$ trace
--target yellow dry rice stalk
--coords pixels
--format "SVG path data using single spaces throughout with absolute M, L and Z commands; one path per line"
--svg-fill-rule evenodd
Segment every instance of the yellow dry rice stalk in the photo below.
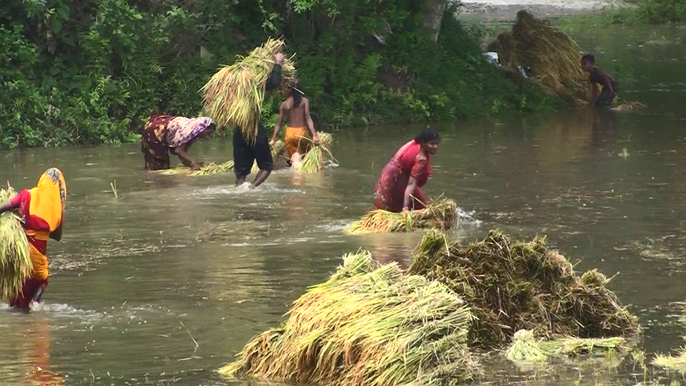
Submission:
M 172 169 L 160 170 L 159 173 L 165 175 L 177 175 L 186 174 L 190 176 L 204 176 L 230 173 L 234 168 L 234 160 L 230 160 L 224 163 L 218 164 L 213 162 L 196 171 L 190 171 L 186 166 L 181 166 Z M 278 139 L 271 148 L 272 156 L 275 160 L 282 155 L 285 149 L 285 144 Z M 254 163 L 250 173 L 256 173 L 260 170 Z
M 368 251 L 344 256 L 344 265 L 326 282 L 312 287 L 293 304 L 287 320 L 279 328 L 269 330 L 250 341 L 238 356 L 238 360 L 220 369 L 218 373 L 233 378 L 247 378 L 287 383 L 349 386 L 374 385 L 381 386 L 414 385 L 431 386 L 461 384 L 471 379 L 476 367 L 466 343 L 471 314 L 463 302 L 442 284 L 428 281 L 422 276 L 406 276 L 396 263 L 378 267 Z
M 203 97 L 204 110 L 216 123 L 220 127 L 238 127 L 248 143 L 255 143 L 263 102 L 265 98 L 266 85 L 274 66 L 274 55 L 283 51 L 285 44 L 283 40 L 270 38 L 262 46 L 255 48 L 247 57 L 237 57 L 238 61 L 233 65 L 225 66 L 218 70 L 201 90 Z M 295 78 L 295 68 L 292 58 L 285 58 L 282 64 L 282 90 L 287 88 Z
M 507 70 L 514 72 L 518 71 L 518 66 L 531 68 L 534 80 L 542 89 L 551 94 L 556 95 L 570 104 L 581 106 L 588 105 L 590 100 L 590 92 L 588 76 L 581 68 L 580 59 L 580 49 L 576 42 L 569 36 L 553 27 L 547 20 L 536 19 L 528 11 L 520 11 L 517 15 L 517 20 L 511 31 L 500 34 L 494 42 L 488 48 L 497 51 L 502 67 Z
M 605 338 L 631 335 L 639 330 L 636 317 L 627 311 L 613 292 L 606 287 L 609 279 L 596 270 L 589 271 L 580 276 L 574 272 L 572 264 L 557 251 L 548 248 L 544 238 L 538 237 L 529 242 L 513 241 L 498 231 L 493 229 L 483 240 L 465 245 L 447 242 L 444 234 L 437 231 L 428 232 L 416 250 L 408 273 L 422 275 L 445 284 L 468 302 L 476 318 L 470 332 L 471 344 L 482 348 L 500 348 L 509 344 L 515 331 L 523 329 L 532 331 L 538 336 L 548 339 L 553 339 L 560 336 L 582 338 Z
M 447 230 L 459 226 L 459 218 L 457 210 L 457 204 L 451 200 L 442 198 L 432 202 L 427 208 L 420 210 L 416 210 L 405 213 L 397 213 L 384 210 L 375 210 L 367 213 L 360 220 L 353 222 L 347 230 L 347 234 L 387 233 L 392 232 L 411 232 L 420 229 L 435 228 L 443 230 Z
M 667 369 L 673 371 L 677 371 L 683 374 L 686 374 L 686 346 L 678 352 L 676 356 L 658 354 L 652 362 L 653 365 Z
M 532 330 L 519 330 L 514 334 L 514 338 L 512 343 L 506 351 L 506 357 L 510 360 L 516 362 L 544 362 L 553 357 L 573 357 L 581 355 L 591 355 L 604 354 L 610 351 L 622 351 L 626 342 L 624 338 L 620 337 L 602 338 L 587 338 L 565 337 L 557 338 L 549 340 L 536 339 Z
M 320 146 L 311 146 L 310 150 L 305 154 L 299 168 L 296 169 L 297 172 L 306 173 L 314 173 L 318 172 L 323 168 L 325 159 L 329 156 L 329 159 L 334 160 L 334 158 L 331 150 L 333 142 L 333 139 L 331 134 L 324 132 L 318 132 L 318 136 L 320 140 Z
M 21 292 L 23 282 L 29 278 L 31 274 L 33 266 L 30 256 L 28 241 L 26 234 L 17 215 L 10 212 L 6 212 L 0 216 L 0 299 L 5 300 L 17 297 Z M 0 204 L 8 201 L 15 193 L 9 186 L 7 189 L 0 190 Z

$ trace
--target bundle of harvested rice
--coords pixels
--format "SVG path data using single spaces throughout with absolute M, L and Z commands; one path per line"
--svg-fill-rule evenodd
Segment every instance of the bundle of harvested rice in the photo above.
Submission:
M 0 299 L 11 299 L 16 297 L 21 293 L 23 282 L 29 278 L 33 267 L 29 251 L 28 239 L 19 219 L 14 213 L 6 212 L 0 216 Z M 0 191 L 0 203 L 4 203 L 16 194 L 9 186 L 8 188 Z
M 230 160 L 224 163 L 217 164 L 213 162 L 203 167 L 199 170 L 193 171 L 184 166 L 180 166 L 172 169 L 160 170 L 159 173 L 165 175 L 175 175 L 186 174 L 190 176 L 202 176 L 224 174 L 233 171 L 234 167 L 234 160 Z M 273 159 L 275 160 L 283 155 L 285 148 L 285 144 L 279 140 L 274 143 L 271 149 Z M 254 162 L 250 173 L 256 173 L 260 170 Z
M 247 57 L 239 57 L 235 64 L 221 68 L 202 88 L 204 109 L 219 127 L 238 127 L 248 143 L 255 143 L 260 118 L 261 110 L 266 91 L 266 85 L 274 66 L 274 55 L 283 51 L 285 44 L 282 39 L 270 39 L 263 46 L 255 48 Z M 295 78 L 295 68 L 292 58 L 283 60 L 282 67 L 282 90 L 288 87 Z
M 324 166 L 324 162 L 327 156 L 332 160 L 334 159 L 331 149 L 333 143 L 333 139 L 331 134 L 324 132 L 319 132 L 318 134 L 320 141 L 320 146 L 312 146 L 303 158 L 302 162 L 296 171 L 303 173 L 315 173 L 320 171 Z
M 553 357 L 570 357 L 582 355 L 603 354 L 609 351 L 622 351 L 625 342 L 624 338 L 619 337 L 603 338 L 583 338 L 567 337 L 557 338 L 550 340 L 541 340 L 535 338 L 533 331 L 529 330 L 519 330 L 514 334 L 514 338 L 506 353 L 507 358 L 515 362 L 544 362 Z
M 610 109 L 616 111 L 631 111 L 639 109 L 642 109 L 647 107 L 646 105 L 640 102 L 636 101 L 628 101 L 622 100 L 613 105 L 614 106 Z
M 673 371 L 677 371 L 686 374 L 686 346 L 680 350 L 676 356 L 658 354 L 652 362 L 653 365 L 667 369 Z
M 447 230 L 459 226 L 459 217 L 456 203 L 450 199 L 441 198 L 431 203 L 424 209 L 411 211 L 404 213 L 397 213 L 384 210 L 374 210 L 367 213 L 359 220 L 352 223 L 346 232 L 350 234 L 384 233 L 395 232 L 410 232 L 422 229 L 435 228 L 443 230 Z
M 597 270 L 589 271 L 579 278 L 568 260 L 555 250 L 549 250 L 544 239 L 539 237 L 530 242 L 512 241 L 498 231 L 491 231 L 483 241 L 462 246 L 457 243 L 448 243 L 445 235 L 433 230 L 426 235 L 415 252 L 413 263 L 409 271 L 444 283 L 467 301 L 476 317 L 470 333 L 471 344 L 482 347 L 501 347 L 509 342 L 515 331 L 522 329 L 533 330 L 536 336 L 547 338 L 566 336 L 585 338 L 596 338 L 626 335 L 638 331 L 637 319 L 623 307 L 615 294 L 605 287 L 609 280 Z
M 459 384 L 471 379 L 476 367 L 466 344 L 468 329 L 472 316 L 460 298 L 438 282 L 429 282 L 422 276 L 405 276 L 396 263 L 377 267 L 368 251 L 344 256 L 344 264 L 327 282 L 312 287 L 294 303 L 287 320 L 280 328 L 268 330 L 248 343 L 240 354 L 237 362 L 226 365 L 218 372 L 229 377 L 245 377 L 302 384 L 338 385 L 345 386 L 438 385 Z
M 580 60 L 580 49 L 576 42 L 569 36 L 553 27 L 548 21 L 534 18 L 528 11 L 520 11 L 517 15 L 517 20 L 511 31 L 500 34 L 494 42 L 489 45 L 489 50 L 496 51 L 503 68 L 509 71 L 518 71 L 519 66 L 531 69 L 533 79 L 542 89 L 551 94 L 556 95 L 568 103 L 579 106 L 587 105 L 590 100 L 590 91 L 587 74 L 581 69 Z

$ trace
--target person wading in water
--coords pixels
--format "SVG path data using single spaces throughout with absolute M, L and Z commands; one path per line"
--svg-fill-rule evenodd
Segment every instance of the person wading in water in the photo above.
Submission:
M 611 106 L 618 92 L 618 84 L 611 75 L 595 66 L 595 57 L 591 54 L 587 54 L 582 57 L 581 62 L 582 68 L 584 71 L 589 73 L 589 81 L 591 82 L 592 94 L 592 102 L 595 107 L 607 107 Z M 599 93 L 598 85 L 602 85 L 602 91 Z

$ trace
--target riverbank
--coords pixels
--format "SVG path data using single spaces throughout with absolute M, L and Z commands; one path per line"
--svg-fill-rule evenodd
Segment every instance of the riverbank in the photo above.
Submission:
M 462 6 L 460 9 L 460 16 L 477 17 L 490 21 L 507 21 L 514 20 L 517 13 L 521 10 L 526 10 L 541 18 L 551 18 L 565 16 L 584 15 L 598 13 L 605 9 L 620 8 L 628 6 L 623 1 L 617 0 L 461 0 Z

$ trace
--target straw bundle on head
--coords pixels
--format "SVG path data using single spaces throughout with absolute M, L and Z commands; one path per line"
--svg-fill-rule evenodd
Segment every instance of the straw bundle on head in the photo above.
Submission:
M 232 377 L 245 377 L 302 384 L 338 385 L 342 386 L 447 385 L 460 384 L 471 379 L 476 366 L 466 345 L 468 328 L 472 316 L 459 297 L 438 282 L 429 282 L 421 276 L 405 276 L 396 263 L 376 268 L 368 251 L 344 257 L 344 266 L 325 283 L 312 287 L 294 303 L 287 321 L 278 329 L 272 329 L 254 338 L 239 355 L 238 361 L 218 370 L 221 374 Z
M 192 176 L 204 176 L 230 173 L 234 168 L 234 160 L 230 160 L 222 164 L 211 163 L 203 167 L 199 170 L 193 171 L 184 166 L 177 167 L 177 168 L 162 170 L 158 173 L 165 175 L 175 175 L 186 174 Z M 274 143 L 271 149 L 273 159 L 281 156 L 285 149 L 285 144 L 279 140 Z M 260 170 L 254 163 L 250 173 L 256 173 Z
M 528 330 L 519 330 L 514 334 L 514 338 L 505 355 L 510 360 L 517 362 L 542 362 L 546 361 L 552 357 L 573 357 L 581 355 L 587 355 L 604 354 L 610 351 L 621 351 L 624 349 L 625 339 L 621 337 L 601 338 L 585 338 L 565 337 L 548 340 L 535 339 L 533 331 Z
M 303 173 L 314 173 L 319 171 L 323 168 L 325 159 L 328 157 L 329 159 L 334 160 L 334 158 L 331 150 L 333 141 L 332 135 L 325 132 L 318 132 L 318 136 L 320 140 L 320 146 L 312 146 L 303 158 L 302 163 L 296 171 Z
M 457 243 L 448 244 L 445 234 L 433 231 L 426 235 L 415 252 L 413 262 L 409 272 L 443 282 L 469 303 L 476 318 L 470 333 L 472 344 L 482 347 L 501 347 L 509 342 L 515 331 L 522 329 L 532 330 L 538 336 L 545 338 L 560 336 L 595 338 L 626 335 L 638 331 L 637 319 L 623 307 L 614 293 L 605 287 L 609 279 L 597 271 L 590 271 L 580 277 L 574 273 L 572 265 L 557 251 L 549 250 L 543 238 L 537 237 L 531 242 L 514 242 L 497 231 L 491 231 L 483 241 L 462 246 Z
M 350 234 L 383 233 L 396 232 L 409 232 L 421 229 L 434 228 L 445 230 L 451 229 L 459 226 L 459 217 L 457 209 L 457 205 L 454 201 L 442 198 L 433 202 L 424 209 L 411 211 L 404 213 L 397 213 L 384 210 L 376 210 L 366 213 L 360 220 L 353 222 L 347 231 Z
M 571 37 L 551 26 L 548 21 L 534 18 L 528 11 L 520 11 L 517 15 L 517 20 L 511 31 L 499 35 L 489 47 L 497 52 L 502 66 L 507 70 L 517 71 L 518 66 L 531 68 L 534 80 L 547 92 L 556 95 L 570 104 L 582 106 L 588 104 L 590 100 L 590 91 L 588 81 L 588 75 L 583 72 L 580 62 L 581 58 L 579 46 Z
M 221 68 L 202 88 L 204 109 L 219 127 L 238 127 L 247 141 L 251 144 L 255 142 L 262 106 L 266 91 L 266 85 L 274 66 L 274 56 L 278 53 L 283 51 L 285 44 L 282 39 L 270 39 L 263 46 L 255 48 L 247 57 L 239 57 L 235 64 Z M 282 67 L 282 90 L 295 80 L 295 68 L 292 58 L 283 60 Z
M 21 293 L 23 282 L 30 277 L 33 267 L 29 251 L 28 239 L 19 219 L 14 213 L 7 212 L 0 216 L 0 299 L 11 299 L 16 297 Z M 9 186 L 8 189 L 0 190 L 0 203 L 4 203 L 16 194 Z

